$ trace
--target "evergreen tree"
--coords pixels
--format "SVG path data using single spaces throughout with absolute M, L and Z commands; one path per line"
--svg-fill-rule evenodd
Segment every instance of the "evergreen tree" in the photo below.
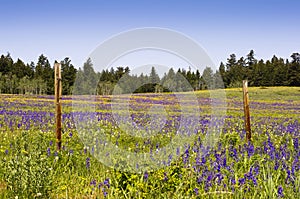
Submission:
M 45 93 L 47 94 L 54 94 L 54 70 L 51 66 L 47 58 L 43 54 L 39 56 L 37 64 L 36 64 L 34 77 L 36 81 L 40 82 L 43 81 L 42 85 L 43 84 L 46 83 L 46 89 Z M 37 93 L 44 93 L 43 91 L 37 91 Z
M 167 74 L 165 73 L 164 77 L 162 78 L 161 83 L 166 92 L 176 91 L 177 83 L 175 78 L 177 77 L 174 70 L 172 69 L 174 68 L 170 68 Z
M 261 59 L 258 63 L 253 66 L 252 74 L 252 78 L 250 82 L 249 81 L 249 85 L 254 86 L 260 86 L 262 85 L 263 77 L 265 69 L 265 64 L 263 60 Z
M 62 61 L 61 62 L 61 67 L 62 85 L 62 94 L 65 95 L 69 95 L 72 93 L 72 89 L 76 78 L 77 69 L 71 64 L 71 60 L 67 57 Z
M 221 62 L 219 68 L 219 70 L 218 70 L 222 79 L 224 83 L 224 87 L 226 88 L 229 84 L 229 82 L 227 80 L 225 66 L 223 62 Z
M 292 86 L 300 86 L 300 54 L 298 53 L 293 53 L 291 56 L 292 60 L 290 64 L 289 65 L 289 72 L 288 70 L 289 78 L 289 85 Z
M 153 68 L 152 66 L 151 70 L 149 78 L 150 76 L 150 82 L 153 84 L 158 84 L 160 81 L 159 75 L 157 73 L 154 66 Z
M 204 88 L 207 89 L 212 89 L 216 86 L 214 84 L 213 73 L 212 69 L 210 67 L 206 67 L 203 72 L 202 77 L 202 78 L 204 81 Z
M 225 88 L 224 87 L 224 83 L 221 75 L 219 71 L 216 71 L 213 75 L 214 84 L 214 88 L 219 89 Z
M 5 75 L 12 71 L 13 60 L 8 52 L 6 56 L 2 55 L 1 54 L 0 63 L 0 72 L 3 74 L 1 75 Z
M 226 68 L 227 71 L 230 71 L 231 67 L 235 66 L 237 63 L 236 59 L 236 55 L 235 54 L 231 54 L 230 56 L 231 57 L 227 59 Z
M 257 62 L 256 57 L 255 59 L 254 55 L 255 57 L 254 50 L 252 50 L 248 53 L 250 54 L 247 54 L 246 63 L 247 67 L 251 69 L 250 70 L 252 69 L 253 65 L 255 65 Z

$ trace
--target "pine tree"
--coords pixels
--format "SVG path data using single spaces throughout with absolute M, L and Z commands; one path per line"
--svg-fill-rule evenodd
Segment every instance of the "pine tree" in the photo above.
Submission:
M 73 86 L 76 78 L 77 69 L 71 64 L 71 60 L 67 57 L 62 61 L 61 62 L 61 67 L 62 85 L 62 94 L 65 95 L 70 95 L 72 91 Z

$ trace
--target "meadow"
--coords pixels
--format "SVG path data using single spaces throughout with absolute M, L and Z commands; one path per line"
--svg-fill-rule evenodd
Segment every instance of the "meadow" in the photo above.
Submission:
M 246 142 L 245 137 L 242 89 L 226 89 L 226 115 L 215 144 L 210 146 L 204 145 L 207 133 L 212 127 L 210 114 L 212 113 L 210 91 L 196 91 L 200 113 L 199 120 L 181 124 L 182 112 L 178 99 L 173 93 L 155 94 L 143 94 L 112 96 L 97 96 L 92 117 L 87 120 L 93 120 L 95 125 L 88 123 L 79 131 L 75 121 L 85 121 L 84 111 L 74 111 L 77 105 L 82 109 L 80 97 L 64 96 L 62 100 L 63 141 L 62 150 L 57 153 L 55 143 L 55 108 L 53 96 L 39 95 L 0 95 L 0 198 L 238 198 L 300 198 L 300 87 L 275 87 L 259 88 L 249 87 L 252 142 Z M 194 139 L 189 144 L 175 147 L 175 153 L 162 160 L 158 168 L 150 167 L 137 173 L 127 168 L 135 167 L 137 172 L 140 165 L 131 165 L 121 152 L 125 150 L 137 156 L 142 153 L 151 156 L 162 151 L 182 129 L 189 130 L 188 126 L 195 127 L 191 133 Z M 142 131 L 125 131 L 118 127 L 127 122 L 122 115 L 127 110 L 118 109 L 115 116 L 119 117 L 119 123 L 114 120 L 110 110 L 116 99 L 120 101 L 129 100 L 129 115 L 135 123 L 151 130 L 153 126 L 161 131 L 149 135 Z M 101 146 L 106 146 L 106 140 L 122 151 L 115 153 L 101 153 Z M 98 160 L 110 155 L 118 157 L 106 165 Z M 164 113 L 161 109 L 150 110 L 153 103 L 164 107 Z M 193 109 L 196 104 L 190 104 L 187 109 Z M 156 117 L 159 122 L 151 123 Z M 91 131 L 100 133 L 91 135 Z M 190 95 L 189 92 L 181 95 Z M 128 132 L 135 133 L 129 136 Z

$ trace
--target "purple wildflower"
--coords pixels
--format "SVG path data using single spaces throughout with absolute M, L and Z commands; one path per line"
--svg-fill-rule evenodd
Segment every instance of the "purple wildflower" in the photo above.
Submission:
M 164 172 L 164 181 L 167 181 L 168 179 L 167 174 L 168 173 Z
M 279 164 L 277 160 L 275 163 L 274 170 L 278 170 L 279 166 Z
M 247 151 L 248 153 L 248 157 L 250 157 L 254 155 L 255 149 L 254 151 L 254 146 L 250 143 Z
M 257 186 L 258 185 L 256 177 L 253 177 L 252 180 L 254 185 Z
M 97 184 L 95 179 L 93 179 L 90 183 L 91 186 L 96 186 L 96 184 Z
M 50 156 L 51 154 L 50 148 L 48 146 L 47 151 L 47 155 Z
M 176 150 L 176 153 L 178 157 L 180 154 L 180 149 L 179 146 Z
M 199 195 L 199 189 L 197 188 L 195 188 L 194 191 L 196 195 Z
M 107 192 L 105 191 L 103 193 L 105 198 L 107 196 Z
M 109 179 L 110 178 L 108 178 L 104 180 L 103 184 L 109 188 L 110 188 Z
M 259 173 L 259 166 L 257 165 L 254 169 L 254 170 L 257 176 Z
M 144 180 L 147 181 L 148 179 L 148 174 L 147 170 L 144 174 Z
M 98 189 L 100 189 L 103 185 L 103 183 L 101 181 L 98 185 Z
M 278 187 L 278 191 L 277 192 L 279 197 L 284 197 L 283 190 L 282 186 L 281 185 Z
M 188 163 L 189 155 L 189 151 L 188 147 L 185 151 L 183 159 L 184 164 L 187 164 Z
M 205 164 L 206 162 L 206 161 L 205 157 L 202 157 L 201 161 L 203 161 L 200 163 Z
M 294 138 L 293 142 L 294 144 L 294 149 L 297 151 L 299 149 L 299 145 L 298 138 Z
M 90 157 L 86 158 L 86 168 L 89 169 L 90 167 L 90 158 L 88 158 Z
M 223 165 L 221 166 L 226 167 L 227 165 L 227 160 L 225 156 L 223 160 Z
M 239 185 L 241 185 L 245 184 L 245 178 L 241 178 L 237 181 L 239 181 Z
M 203 180 L 203 178 L 202 177 L 198 177 L 197 179 L 197 183 L 200 184 Z

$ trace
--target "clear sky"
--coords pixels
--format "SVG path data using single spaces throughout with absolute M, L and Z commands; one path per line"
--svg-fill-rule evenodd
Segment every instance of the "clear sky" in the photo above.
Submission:
M 300 52 L 300 11 L 300 0 L 254 0 L 250 1 L 242 0 L 208 0 L 204 1 L 178 0 L 88 0 L 83 1 L 69 0 L 26 0 L 22 1 L 12 0 L 0 0 L 0 54 L 10 53 L 14 59 L 20 58 L 26 62 L 37 61 L 38 56 L 42 53 L 48 57 L 52 64 L 55 59 L 60 60 L 69 56 L 76 67 L 80 67 L 94 49 L 105 40 L 118 33 L 135 28 L 150 27 L 161 27 L 176 30 L 194 39 L 204 48 L 216 65 L 228 58 L 231 53 L 235 53 L 237 57 L 244 56 L 253 48 L 257 58 L 269 59 L 275 54 L 280 57 L 287 58 L 294 52 Z

